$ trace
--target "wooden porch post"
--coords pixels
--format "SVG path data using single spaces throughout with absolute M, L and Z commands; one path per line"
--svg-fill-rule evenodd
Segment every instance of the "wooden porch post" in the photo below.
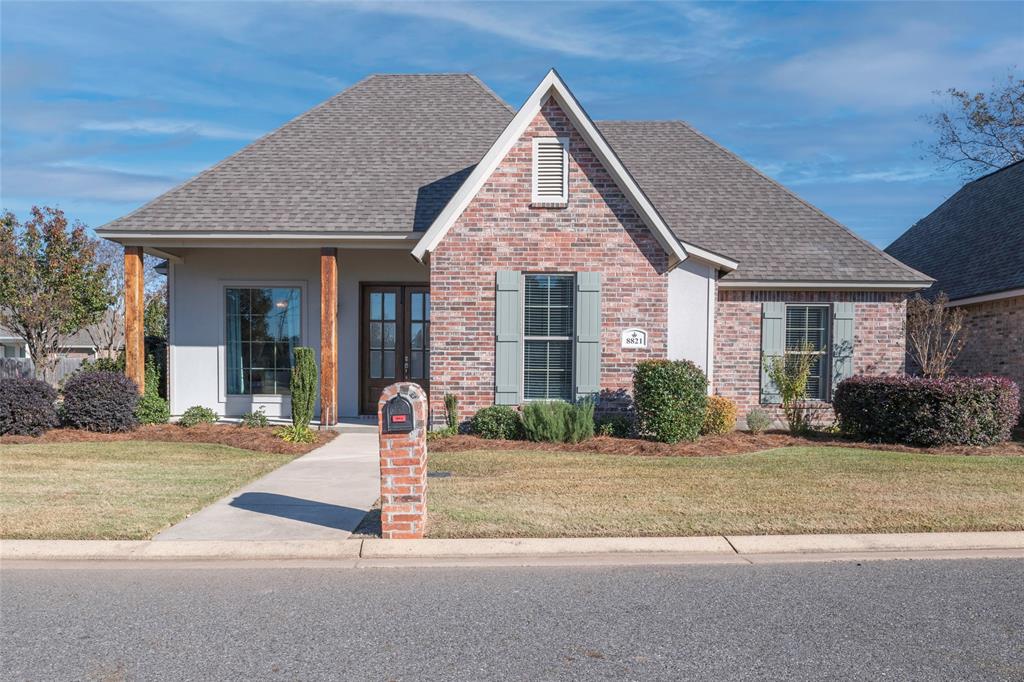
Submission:
M 337 364 L 338 350 L 337 327 L 337 280 L 338 274 L 337 249 L 325 247 L 321 249 L 320 261 L 321 265 L 321 361 L 320 377 L 321 393 L 320 397 L 321 409 L 321 426 L 329 426 L 337 423 Z
M 143 249 L 139 246 L 124 246 L 125 324 L 125 374 L 136 383 L 141 394 L 144 390 L 144 379 L 145 375 L 144 362 L 144 282 Z

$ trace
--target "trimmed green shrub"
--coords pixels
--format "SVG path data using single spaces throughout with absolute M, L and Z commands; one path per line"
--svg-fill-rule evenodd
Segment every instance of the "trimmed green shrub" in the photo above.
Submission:
M 0 381 L 0 435 L 18 435 L 37 436 L 59 425 L 59 420 L 54 404 L 58 393 L 46 382 L 30 378 L 11 378 Z
M 187 428 L 201 424 L 209 424 L 216 423 L 218 419 L 218 414 L 212 409 L 202 406 L 197 405 L 188 408 L 177 421 L 177 425 Z
M 706 411 L 701 431 L 702 435 L 722 435 L 730 432 L 736 428 L 737 406 L 730 400 L 722 396 L 710 396 L 707 400 Z
M 754 434 L 761 434 L 771 427 L 773 421 L 767 412 L 759 408 L 752 408 L 748 413 L 746 417 L 746 422 L 748 431 Z
M 79 367 L 73 374 L 97 372 L 101 371 L 106 372 L 114 372 L 123 373 L 125 369 L 125 356 L 124 351 L 121 351 L 116 358 L 104 357 L 92 360 L 88 359 L 83 360 Z
M 135 414 L 140 424 L 159 424 L 168 423 L 170 416 L 170 411 L 167 401 L 159 395 L 160 377 L 159 367 L 152 356 L 147 356 L 145 366 L 145 390 L 135 409 Z
M 239 426 L 247 428 L 263 428 L 269 426 L 269 421 L 262 406 L 257 410 L 248 412 L 243 414 Z
M 444 400 L 446 416 L 447 429 L 457 433 L 459 423 L 458 420 L 458 396 L 447 392 L 444 396 Z
M 862 440 L 924 446 L 952 444 L 961 445 L 990 445 L 1008 440 L 1019 415 L 1020 388 L 1012 381 L 1001 377 L 955 377 L 940 379 L 900 376 L 857 376 L 842 381 L 837 387 L 833 404 L 841 432 L 846 436 Z
M 294 352 L 295 363 L 293 368 L 290 382 L 292 423 L 296 427 L 307 429 L 313 417 L 318 381 L 313 349 L 306 347 L 295 347 Z
M 582 400 L 575 404 L 558 401 L 539 401 L 527 403 L 523 408 L 522 421 L 524 434 L 527 439 L 536 442 L 546 442 L 561 443 L 568 442 L 577 443 L 594 436 L 594 402 L 589 400 Z
M 301 427 L 295 424 L 282 427 L 275 432 L 278 437 L 287 442 L 296 443 L 314 443 L 317 439 L 316 433 L 307 426 Z
M 583 399 L 570 406 L 571 408 L 567 415 L 567 438 L 569 442 L 578 443 L 593 437 L 595 425 L 594 419 L 595 401 L 588 399 Z
M 119 432 L 132 430 L 139 424 L 134 411 L 139 401 L 139 392 L 136 384 L 123 374 L 115 372 L 96 371 L 74 375 L 68 379 L 63 389 L 64 399 L 61 411 L 62 422 L 69 427 L 99 432 Z
M 500 439 L 511 440 L 520 438 L 522 433 L 522 425 L 519 414 L 512 407 L 505 405 L 494 405 L 480 409 L 471 420 L 470 427 L 472 433 L 486 439 Z
M 597 435 L 609 437 L 628 438 L 633 433 L 634 425 L 633 420 L 625 415 L 615 414 L 601 416 L 595 419 L 595 431 Z
M 637 363 L 634 373 L 633 381 L 634 389 L 633 394 L 638 430 L 641 436 L 655 441 L 674 443 L 684 440 L 693 441 L 698 438 L 706 410 L 707 394 L 707 381 L 703 371 L 690 361 L 648 360 Z

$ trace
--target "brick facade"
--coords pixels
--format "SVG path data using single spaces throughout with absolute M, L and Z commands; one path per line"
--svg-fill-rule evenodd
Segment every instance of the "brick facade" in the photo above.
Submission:
M 390 385 L 383 391 L 378 404 L 378 422 L 380 469 L 381 535 L 385 539 L 416 539 L 424 537 L 427 518 L 426 498 L 427 480 L 427 446 L 426 439 L 428 412 L 427 399 L 420 385 L 404 382 Z M 409 433 L 386 433 L 384 411 L 386 403 L 395 396 L 402 396 L 411 403 L 415 428 Z
M 957 374 L 970 375 L 992 374 L 1006 377 L 1017 382 L 1024 393 L 1024 295 L 1011 298 L 968 305 L 962 307 L 967 313 L 965 321 L 969 336 L 966 346 L 953 365 L 953 372 Z
M 761 305 L 765 301 L 803 303 L 855 302 L 854 335 L 854 374 L 899 374 L 904 371 L 905 353 L 905 298 L 904 294 L 885 292 L 844 292 L 812 291 L 802 292 L 730 290 L 719 288 L 715 319 L 715 340 L 713 391 L 736 402 L 741 420 L 754 407 L 761 407 L 778 420 L 782 415 L 778 406 L 760 406 Z M 832 418 L 831 409 L 826 407 L 817 419 L 829 422 Z
M 481 408 L 493 404 L 495 384 L 495 277 L 499 268 L 536 272 L 602 272 L 602 391 L 617 392 L 631 389 L 633 365 L 639 360 L 665 357 L 667 329 L 667 256 L 611 177 L 558 106 L 550 99 L 493 173 L 433 253 L 430 261 L 432 306 L 431 405 L 434 423 L 444 420 L 443 395 L 452 392 L 460 398 L 460 419 L 466 419 Z M 566 208 L 531 207 L 532 138 L 540 136 L 569 137 L 569 196 Z M 619 335 L 622 329 L 637 326 L 649 331 L 648 350 L 621 351 Z

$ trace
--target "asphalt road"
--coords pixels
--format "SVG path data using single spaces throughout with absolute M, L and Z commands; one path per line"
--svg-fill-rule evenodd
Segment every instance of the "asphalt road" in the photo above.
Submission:
M 380 680 L 819 679 L 1024 680 L 1024 560 L 965 560 L 812 564 L 506 568 L 230 568 L 6 569 L 0 573 L 2 679 L 8 680 L 151 679 L 325 679 Z

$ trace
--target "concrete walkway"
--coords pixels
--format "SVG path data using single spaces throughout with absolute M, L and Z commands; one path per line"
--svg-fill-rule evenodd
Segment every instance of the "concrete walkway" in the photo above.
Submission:
M 244 540 L 336 540 L 348 538 L 379 496 L 379 467 L 378 436 L 375 428 L 340 433 L 335 439 L 207 507 L 157 535 L 155 541 L 184 540 Z

